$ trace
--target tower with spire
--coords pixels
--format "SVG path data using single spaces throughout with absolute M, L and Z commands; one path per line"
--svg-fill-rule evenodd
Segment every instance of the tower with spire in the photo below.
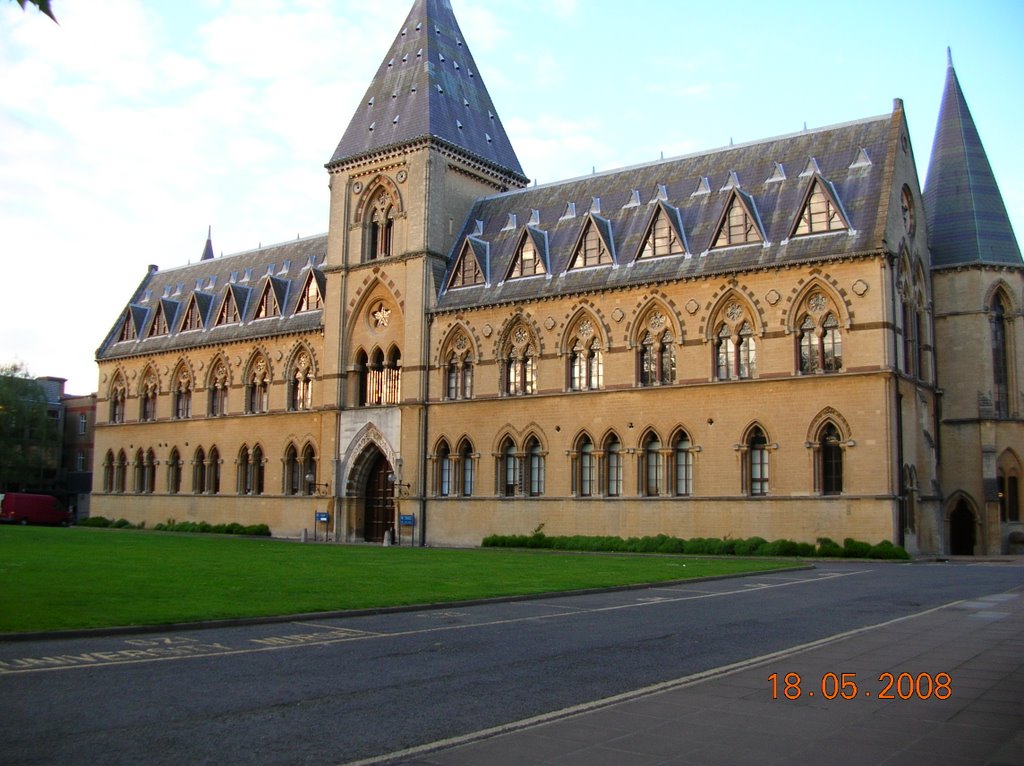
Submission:
M 937 373 L 943 391 L 940 430 L 941 443 L 944 454 L 942 481 L 946 550 L 953 554 L 997 553 L 1024 541 L 1019 499 L 1024 440 L 1020 363 L 1024 356 L 1024 324 L 1020 300 L 1024 292 L 1024 262 L 991 166 L 954 68 L 951 52 L 947 51 L 946 81 L 923 195 L 932 261 Z
M 331 197 L 326 272 L 334 313 L 325 323 L 326 365 L 340 372 L 330 392 L 339 420 L 338 469 L 343 476 L 357 475 L 359 484 L 390 494 L 389 482 L 423 497 L 422 459 L 429 359 L 427 316 L 439 291 L 451 245 L 476 199 L 522 187 L 528 183 L 448 0 L 415 0 L 327 165 Z M 394 511 L 383 500 L 366 523 L 368 539 L 378 539 L 393 526 Z

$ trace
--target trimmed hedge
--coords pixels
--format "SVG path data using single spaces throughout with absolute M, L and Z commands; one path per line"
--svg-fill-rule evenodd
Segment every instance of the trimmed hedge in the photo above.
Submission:
M 270 529 L 267 524 L 243 525 L 238 523 L 222 524 L 213 525 L 206 522 L 178 522 L 170 519 L 165 523 L 159 523 L 152 529 L 159 531 L 224 534 L 271 537 Z M 124 519 L 111 520 L 101 516 L 94 516 L 78 521 L 78 526 L 141 529 L 145 528 L 144 522 L 136 526 Z
M 901 547 L 886 540 L 874 545 L 846 538 L 842 547 L 828 538 L 819 538 L 817 546 L 780 538 L 770 542 L 760 537 L 741 539 L 699 538 L 683 539 L 660 534 L 656 536 L 624 538 L 604 536 L 548 536 L 539 531 L 529 535 L 490 535 L 481 542 L 483 547 L 545 549 L 602 552 L 756 556 L 864 558 L 889 559 L 910 559 L 909 554 Z
M 227 524 L 218 524 L 214 525 L 206 522 L 178 522 L 170 519 L 165 523 L 159 523 L 153 527 L 156 531 L 163 531 L 197 533 L 228 534 L 232 535 L 271 536 L 270 528 L 265 524 L 245 525 L 235 522 Z

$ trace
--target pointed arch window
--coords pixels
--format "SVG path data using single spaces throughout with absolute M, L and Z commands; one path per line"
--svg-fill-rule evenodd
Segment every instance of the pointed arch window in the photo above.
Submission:
M 262 495 L 264 491 L 265 465 L 263 449 L 257 444 L 251 451 L 245 445 L 240 449 L 237 466 L 238 470 L 238 490 L 240 494 L 253 495 Z
M 603 353 L 599 338 L 596 333 L 593 320 L 585 318 L 577 323 L 570 335 L 569 370 L 569 388 L 574 391 L 597 390 L 603 388 Z
M 652 314 L 645 323 L 648 329 L 639 343 L 637 365 L 640 385 L 645 387 L 671 384 L 676 381 L 676 357 L 674 337 L 670 329 L 666 329 L 667 320 L 660 311 Z
M 746 452 L 745 466 L 746 492 L 752 496 L 763 496 L 768 494 L 769 484 L 769 446 L 765 432 L 759 427 L 754 427 L 749 433 L 745 444 Z
M 641 474 L 643 482 L 643 495 L 651 497 L 656 497 L 662 495 L 663 483 L 663 468 L 662 443 L 657 434 L 651 433 L 645 439 L 642 446 L 641 459 Z
M 745 320 L 731 327 L 729 323 L 722 323 L 716 335 L 715 351 L 716 355 L 716 376 L 718 380 L 728 380 L 747 379 L 755 376 L 757 363 L 756 344 L 753 327 L 749 321 Z M 736 316 L 742 316 L 742 311 L 736 303 L 726 309 L 727 313 L 741 312 Z
M 546 274 L 546 268 L 530 234 L 525 233 L 516 252 L 510 269 L 506 279 L 511 279 Z
M 306 351 L 302 351 L 295 358 L 289 378 L 288 403 L 289 410 L 294 411 L 308 410 L 312 409 L 312 397 L 314 377 L 314 371 L 311 357 Z
M 265 413 L 269 411 L 269 386 L 270 376 L 269 367 L 265 359 L 259 358 L 251 368 L 246 381 L 246 414 L 252 414 Z
M 823 295 L 817 293 L 808 298 L 809 312 L 800 324 L 798 336 L 800 370 L 801 374 L 826 373 L 841 371 L 843 357 L 841 328 L 835 313 L 831 311 L 825 313 L 827 302 Z
M 693 491 L 693 446 L 689 434 L 681 430 L 675 437 L 672 444 L 673 458 L 673 477 L 674 495 L 679 496 L 690 496 Z
M 293 444 L 289 444 L 284 457 L 284 488 L 285 494 L 294 496 L 300 494 L 302 490 L 303 480 L 302 466 L 299 461 L 298 453 L 296 448 Z
M 306 279 L 299 301 L 297 309 L 297 313 L 319 310 L 323 308 L 323 299 L 318 282 L 313 271 L 311 270 Z
M 619 497 L 622 493 L 623 470 L 622 455 L 622 444 L 616 435 L 612 434 L 605 440 L 604 449 L 604 494 L 609 497 Z
M 815 178 L 812 183 L 806 200 L 798 220 L 792 236 L 799 236 L 845 230 L 849 228 L 836 201 L 820 179 Z
M 381 189 L 374 200 L 372 209 L 367 224 L 367 241 L 366 260 L 370 261 L 391 256 L 393 252 L 394 228 L 395 211 L 390 197 L 387 192 Z
M 382 406 L 399 404 L 401 395 L 401 352 L 396 348 L 392 348 L 386 358 L 382 349 L 376 348 L 364 364 L 359 365 L 361 371 L 360 394 L 362 406 Z M 360 355 L 357 359 L 362 360 L 364 356 Z
M 318 474 L 317 469 L 317 461 L 315 449 L 311 444 L 307 444 L 303 449 L 302 458 L 302 479 L 305 484 L 305 494 L 310 495 L 314 494 Z M 312 477 L 312 481 L 309 481 L 309 477 Z
M 841 434 L 837 426 L 831 422 L 827 422 L 819 431 L 817 442 L 817 475 L 819 491 L 825 495 L 840 495 L 843 490 L 843 442 Z
M 1002 297 L 998 294 L 992 301 L 990 312 L 990 326 L 993 380 L 993 404 L 995 413 L 999 417 L 1008 417 L 1010 413 L 1010 375 L 1009 350 L 1007 326 L 1007 311 Z
M 173 494 L 179 494 L 181 490 L 182 468 L 182 463 L 180 454 L 177 448 L 172 448 L 168 459 L 167 476 L 167 483 L 168 493 Z
M 192 382 L 191 377 L 185 369 L 181 369 L 176 377 L 176 385 L 173 393 L 174 405 L 174 417 L 177 419 L 187 419 L 191 417 L 192 397 Z
M 503 442 L 500 452 L 498 471 L 501 492 L 502 496 L 511 497 L 521 491 L 521 483 L 522 469 L 521 462 L 514 443 L 509 438 Z
M 475 482 L 475 462 L 473 445 L 468 439 L 464 439 L 459 445 L 458 458 L 458 466 L 460 474 L 460 492 L 462 496 L 468 497 L 473 495 Z
M 473 386 L 474 364 L 472 354 L 472 346 L 467 336 L 459 330 L 448 345 L 449 350 L 444 364 L 444 395 L 447 400 L 468 399 L 473 397 Z
M 202 447 L 198 447 L 195 451 L 192 464 L 192 490 L 194 494 L 201 494 L 205 493 L 207 488 L 206 479 L 207 473 L 206 456 Z
M 117 457 L 114 468 L 114 492 L 121 493 L 125 493 L 126 489 L 128 465 L 127 455 L 124 450 L 120 450 Z
M 997 484 L 1000 513 L 1000 520 L 1004 523 L 1020 523 L 1020 491 L 1019 484 L 1020 466 L 1019 462 L 1011 452 L 1007 451 L 1000 457 L 997 467 Z
M 613 259 L 607 245 L 602 238 L 597 228 L 592 221 L 587 221 L 583 235 L 577 246 L 569 267 L 571 269 L 613 264 Z
M 589 436 L 584 434 L 580 439 L 577 445 L 576 456 L 576 470 L 574 476 L 575 492 L 580 497 L 590 497 L 598 494 L 597 475 L 597 459 L 593 442 Z
M 536 438 L 532 438 L 527 442 L 526 451 L 528 461 L 529 479 L 529 495 L 532 497 L 543 495 L 545 491 L 545 455 L 539 442 Z
M 449 282 L 449 288 L 456 288 L 484 284 L 485 279 L 472 244 L 468 240 L 463 247 Z
M 536 376 L 535 351 L 532 333 L 520 322 L 511 332 L 506 343 L 500 366 L 502 377 L 502 393 L 507 396 L 536 394 L 537 389 Z
M 158 389 L 158 384 L 155 375 L 150 374 L 145 379 L 140 390 L 140 420 L 150 422 L 156 420 L 156 409 Z
M 436 480 L 437 494 L 442 497 L 449 497 L 453 492 L 452 484 L 453 480 L 453 459 L 450 448 L 447 441 L 442 440 L 437 449 L 436 460 Z
M 108 449 L 103 462 L 103 493 L 112 493 L 114 490 L 114 481 L 115 459 L 112 451 Z
M 143 451 L 141 448 L 136 451 L 135 458 L 133 465 L 134 471 L 133 491 L 136 493 L 141 493 L 145 492 L 145 479 L 146 475 L 145 468 L 145 460 Z
M 109 398 L 110 400 L 110 422 L 116 424 L 124 423 L 125 418 L 125 413 L 126 397 L 127 387 L 119 376 L 112 385 Z
M 221 485 L 221 461 L 219 451 L 216 447 L 211 447 L 208 457 L 207 480 L 207 492 L 210 494 L 219 494 Z
M 718 248 L 762 242 L 763 238 L 754 215 L 743 201 L 739 194 L 733 193 L 731 200 L 720 224 L 712 248 Z
M 648 258 L 684 254 L 685 250 L 678 235 L 663 208 L 658 204 L 652 223 L 649 228 L 639 258 Z
M 216 417 L 226 415 L 228 411 L 228 376 L 227 367 L 222 361 L 215 365 L 210 381 L 208 392 L 209 405 L 208 410 L 210 417 Z
M 904 299 L 902 306 L 902 315 L 904 350 L 903 357 L 903 370 L 908 376 L 918 377 L 920 372 L 918 364 L 920 357 L 919 339 L 918 334 L 920 327 L 920 321 L 915 307 L 910 299 Z

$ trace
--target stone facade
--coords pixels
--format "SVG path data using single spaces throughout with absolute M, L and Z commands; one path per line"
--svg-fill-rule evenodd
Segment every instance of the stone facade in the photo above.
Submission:
M 1019 387 L 1021 267 L 1011 262 L 995 272 L 946 270 L 934 279 L 925 207 L 900 101 L 890 115 L 541 187 L 528 185 L 446 1 L 417 0 L 329 164 L 331 203 L 327 235 L 218 259 L 209 246 L 198 264 L 165 272 L 151 268 L 101 347 L 93 513 L 151 523 L 172 519 L 268 524 L 278 536 L 298 537 L 326 511 L 334 539 L 379 541 L 393 534 L 420 544 L 476 545 L 491 532 L 645 536 L 892 540 L 916 552 L 945 553 L 959 546 L 965 512 L 978 527 L 969 552 L 993 552 L 1010 544 L 1006 498 L 1020 473 Z M 991 345 L 992 284 L 1003 284 L 1011 386 L 996 417 L 983 365 L 949 361 Z

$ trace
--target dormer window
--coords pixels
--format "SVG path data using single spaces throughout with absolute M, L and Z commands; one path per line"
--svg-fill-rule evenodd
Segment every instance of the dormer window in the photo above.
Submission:
M 585 226 L 584 232 L 577 245 L 576 251 L 569 267 L 571 269 L 603 265 L 612 265 L 614 261 L 607 245 L 594 224 L 593 220 L 588 220 Z
M 449 288 L 457 288 L 481 284 L 485 284 L 485 278 L 471 243 L 468 239 L 464 245 L 457 263 L 449 282 Z
M 685 250 L 676 231 L 664 209 L 659 205 L 656 211 L 652 222 L 648 230 L 646 238 L 639 257 L 646 258 L 683 254 Z
M 544 263 L 531 236 L 527 233 L 523 237 L 512 263 L 507 279 L 511 279 L 546 274 Z
M 318 282 L 312 269 L 307 277 L 306 282 L 300 297 L 297 309 L 298 313 L 323 309 L 323 301 Z
M 792 236 L 797 236 L 846 230 L 848 226 L 836 201 L 823 182 L 819 179 L 815 179 L 811 184 L 808 195 Z
M 220 309 L 216 322 L 216 326 L 238 323 L 240 318 L 239 311 L 232 289 L 228 287 L 225 292 L 225 297 Z
M 718 248 L 763 242 L 763 237 L 752 210 L 748 208 L 740 194 L 733 192 L 730 202 L 720 224 L 712 248 Z

